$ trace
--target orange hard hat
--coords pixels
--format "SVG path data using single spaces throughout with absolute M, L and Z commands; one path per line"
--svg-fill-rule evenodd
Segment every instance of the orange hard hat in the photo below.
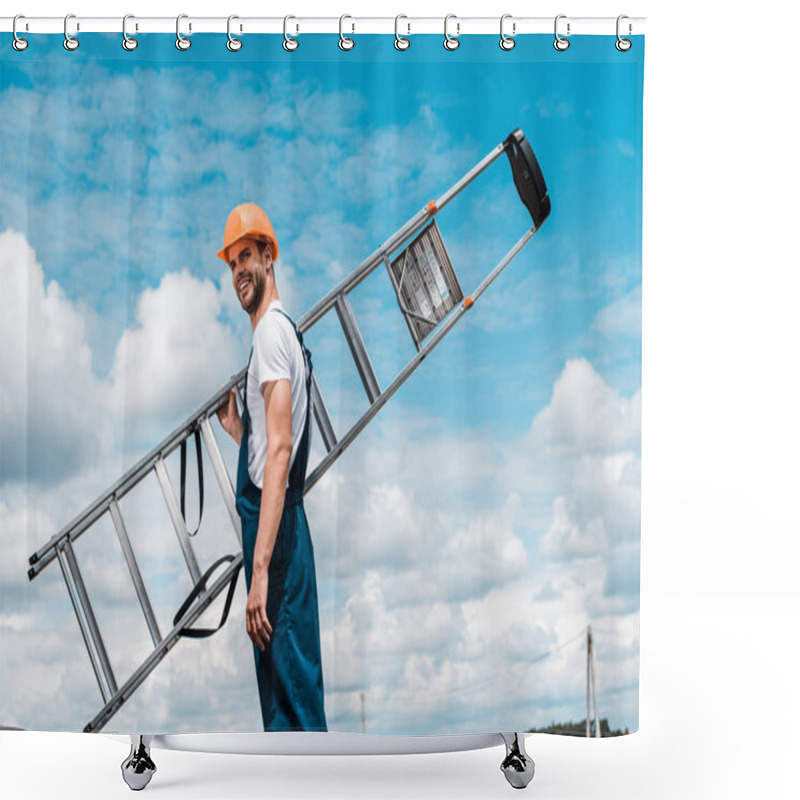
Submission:
M 277 260 L 278 254 L 278 244 L 274 234 L 272 225 L 266 213 L 257 204 L 250 202 L 245 202 L 233 209 L 229 215 L 225 226 L 223 246 L 217 255 L 228 264 L 227 248 L 240 239 L 248 237 L 254 239 L 271 241 L 273 250 L 273 260 Z

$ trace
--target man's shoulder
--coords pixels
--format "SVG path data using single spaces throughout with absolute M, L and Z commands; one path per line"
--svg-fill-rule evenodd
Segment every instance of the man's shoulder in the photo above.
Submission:
M 254 343 L 265 343 L 273 340 L 277 337 L 284 338 L 287 329 L 292 330 L 291 324 L 287 318 L 275 305 L 266 312 L 258 323 L 254 332 Z
M 297 362 L 299 357 L 297 339 L 293 323 L 273 305 L 264 315 L 257 325 L 253 335 L 253 348 L 256 362 L 264 358 L 270 359 L 280 354 L 291 363 Z

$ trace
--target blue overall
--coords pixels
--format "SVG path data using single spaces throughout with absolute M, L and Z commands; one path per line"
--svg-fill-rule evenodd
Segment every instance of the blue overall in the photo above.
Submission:
M 303 497 L 309 449 L 311 406 L 311 354 L 304 346 L 302 336 L 289 316 L 284 314 L 293 326 L 307 363 L 307 411 L 303 433 L 289 476 L 282 515 L 268 572 L 267 616 L 273 630 L 263 652 L 253 643 L 258 686 L 264 731 L 327 731 L 324 704 L 317 591 L 313 548 L 303 502 Z M 248 440 L 250 425 L 245 389 L 244 395 L 243 430 L 238 460 L 236 505 L 242 524 L 243 558 L 248 593 L 251 585 L 254 553 L 261 507 L 261 490 L 250 479 L 248 468 Z

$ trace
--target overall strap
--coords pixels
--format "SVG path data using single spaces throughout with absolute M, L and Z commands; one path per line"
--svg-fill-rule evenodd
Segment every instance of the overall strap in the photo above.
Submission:
M 308 407 L 310 411 L 311 376 L 313 368 L 310 351 L 305 346 L 302 334 L 299 330 L 294 322 L 288 314 L 280 309 L 276 308 L 271 309 L 283 315 L 291 324 L 295 332 L 306 362 L 306 386 L 308 394 L 309 405 Z
M 292 495 L 292 501 L 298 501 L 302 500 L 309 450 L 310 421 L 312 412 L 311 386 L 313 367 L 310 351 L 305 346 L 302 334 L 290 316 L 280 309 L 276 308 L 274 310 L 282 314 L 292 324 L 305 359 L 306 365 L 306 379 L 307 399 L 306 416 L 302 436 L 289 477 L 289 485 L 287 492 Z
M 245 370 L 245 374 L 244 389 L 242 393 L 245 414 L 249 415 L 247 404 L 247 388 L 249 369 L 252 359 L 254 349 L 251 345 L 250 353 L 248 359 L 247 365 Z

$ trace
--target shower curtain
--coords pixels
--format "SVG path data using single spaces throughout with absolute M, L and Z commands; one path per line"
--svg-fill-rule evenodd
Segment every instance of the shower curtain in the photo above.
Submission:
M 641 204 L 643 36 L 622 52 L 612 36 L 582 36 L 560 51 L 550 35 L 527 35 L 506 51 L 494 35 L 463 36 L 458 49 L 444 48 L 441 36 L 414 35 L 404 50 L 386 35 L 354 35 L 348 50 L 334 33 L 303 36 L 293 51 L 276 35 L 245 35 L 238 50 L 223 34 L 195 34 L 186 50 L 169 34 L 141 34 L 136 49 L 122 49 L 119 34 L 84 33 L 71 51 L 60 36 L 29 34 L 27 49 L 0 48 L 0 244 L 2 307 L 2 531 L 0 698 L 3 727 L 51 731 L 180 732 L 308 730 L 424 735 L 526 730 L 606 737 L 638 729 L 641 370 Z

